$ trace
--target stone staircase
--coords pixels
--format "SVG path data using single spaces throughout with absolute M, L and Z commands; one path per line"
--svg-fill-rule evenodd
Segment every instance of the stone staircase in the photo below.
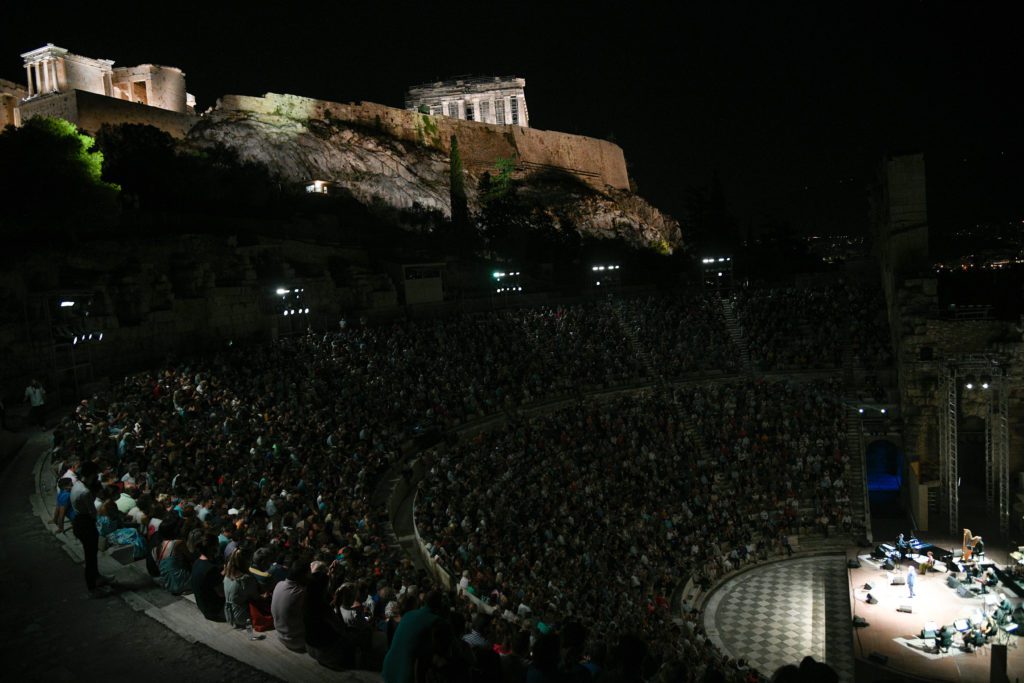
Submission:
M 739 351 L 741 372 L 747 375 L 752 375 L 754 371 L 750 356 L 749 348 L 736 314 L 734 304 L 731 298 L 727 296 L 723 296 L 720 300 L 721 307 L 727 328 L 734 344 Z

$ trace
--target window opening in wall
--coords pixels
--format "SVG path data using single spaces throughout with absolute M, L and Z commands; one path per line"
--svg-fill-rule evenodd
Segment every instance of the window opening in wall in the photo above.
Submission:
M 147 104 L 146 89 L 145 81 L 137 81 L 131 83 L 132 93 L 131 101 L 143 104 Z
M 496 124 L 501 125 L 505 125 L 505 119 L 504 102 L 501 100 L 497 100 L 495 103 L 495 118 Z
M 518 100 L 515 96 L 510 99 L 511 118 L 511 122 L 514 126 L 519 124 L 518 106 Z
M 468 104 L 467 102 L 466 107 L 466 120 L 475 120 L 474 117 L 475 112 L 473 104 Z
M 490 102 L 480 102 L 480 120 L 483 122 L 488 122 L 490 115 Z
M 431 106 L 430 111 L 431 115 L 437 116 L 438 115 L 443 115 L 443 110 L 442 106 L 438 105 L 433 105 L 435 106 Z

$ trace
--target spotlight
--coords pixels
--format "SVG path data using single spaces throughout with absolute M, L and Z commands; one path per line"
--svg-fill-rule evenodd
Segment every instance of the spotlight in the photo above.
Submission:
M 596 283 L 597 286 L 600 286 L 602 282 L 598 281 Z
M 78 336 L 74 336 L 73 340 L 73 344 L 77 344 L 79 340 L 79 338 Z
M 991 377 L 988 375 L 980 375 L 981 389 L 989 389 L 990 387 Z
M 972 374 L 968 374 L 965 379 L 965 387 L 969 390 L 973 389 L 976 381 L 976 377 Z
M 65 300 L 60 302 L 60 307 L 63 308 L 67 308 L 75 306 L 75 302 L 70 300 Z
M 102 341 L 103 337 L 103 333 L 101 331 L 98 336 L 98 341 Z
M 290 293 L 290 289 L 281 288 L 277 288 L 276 290 L 276 294 L 280 295 L 284 295 Z
M 858 413 L 863 414 L 865 411 L 863 407 L 859 408 L 858 409 Z
M 309 314 L 310 310 L 309 308 L 306 308 L 304 312 L 307 314 Z
M 885 408 L 881 408 L 880 411 L 881 414 L 886 414 L 887 410 Z
M 283 314 L 286 316 L 289 315 L 289 311 L 286 309 L 285 309 Z

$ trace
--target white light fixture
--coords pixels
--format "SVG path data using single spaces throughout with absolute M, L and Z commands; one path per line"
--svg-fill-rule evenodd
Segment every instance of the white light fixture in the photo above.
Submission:
M 79 339 L 78 335 L 73 338 L 73 344 L 77 344 Z
M 306 308 L 305 311 L 306 314 L 309 314 L 310 310 L 309 308 Z
M 880 410 L 881 414 L 886 414 L 887 412 L 886 408 L 881 408 Z
M 60 307 L 63 308 L 67 308 L 75 306 L 75 302 L 70 300 L 65 300 L 60 302 Z
M 290 293 L 289 289 L 282 288 L 279 288 L 275 290 L 278 295 L 284 295 Z

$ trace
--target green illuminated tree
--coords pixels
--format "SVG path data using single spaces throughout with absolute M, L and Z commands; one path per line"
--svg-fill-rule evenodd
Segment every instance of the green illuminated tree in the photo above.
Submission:
M 82 133 L 71 123 L 62 119 L 40 117 L 31 119 L 20 128 L 7 127 L 0 136 L 0 201 L 6 210 L 0 214 L 0 232 L 7 238 L 18 238 L 22 241 L 46 240 L 61 237 L 72 238 L 90 230 L 110 226 L 116 221 L 119 209 L 117 196 L 120 187 L 102 180 L 103 154 L 94 149 L 94 139 Z

